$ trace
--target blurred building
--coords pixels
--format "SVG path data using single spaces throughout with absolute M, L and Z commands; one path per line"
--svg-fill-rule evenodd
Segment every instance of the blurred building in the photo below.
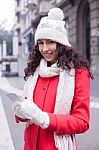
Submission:
M 28 55 L 29 50 L 30 50 L 34 40 L 34 34 L 37 26 L 41 17 L 47 14 L 48 10 L 53 7 L 59 7 L 63 9 L 65 16 L 64 20 L 65 19 L 68 24 L 67 29 L 68 27 L 69 39 L 72 45 L 84 54 L 90 62 L 92 66 L 93 71 L 97 76 L 99 73 L 99 0 L 15 0 L 16 4 L 16 22 L 15 29 L 18 33 L 18 38 L 19 60 L 21 64 L 19 70 L 19 74 L 22 75 L 23 73 L 23 68 L 25 67 L 25 63 Z
M 14 76 L 18 76 L 18 69 L 19 71 L 18 66 L 18 40 L 17 31 L 16 34 L 11 31 L 10 32 L 5 30 L 2 30 L 2 35 L 0 43 L 0 76 L 7 76 L 5 77 Z

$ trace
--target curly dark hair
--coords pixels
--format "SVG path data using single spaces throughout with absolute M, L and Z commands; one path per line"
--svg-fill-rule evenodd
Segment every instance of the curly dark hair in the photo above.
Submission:
M 57 66 L 61 68 L 66 70 L 67 69 L 71 70 L 69 69 L 74 68 L 87 68 L 89 71 L 90 76 L 93 80 L 93 75 L 91 71 L 90 70 L 90 65 L 86 58 L 80 54 L 80 52 L 75 49 L 71 47 L 65 46 L 58 43 L 57 44 Z M 24 70 L 25 74 L 24 79 L 26 80 L 28 76 L 33 75 L 36 69 L 40 63 L 41 58 L 43 57 L 39 51 L 38 46 L 38 45 L 34 46 L 33 46 L 30 52 L 27 64 L 27 66 Z

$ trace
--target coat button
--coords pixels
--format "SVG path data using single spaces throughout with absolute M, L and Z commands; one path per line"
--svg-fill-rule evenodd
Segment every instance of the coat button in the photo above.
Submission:
M 63 131 L 61 130 L 58 132 L 61 134 L 63 134 Z
M 46 90 L 46 86 L 45 87 L 44 85 L 43 90 Z

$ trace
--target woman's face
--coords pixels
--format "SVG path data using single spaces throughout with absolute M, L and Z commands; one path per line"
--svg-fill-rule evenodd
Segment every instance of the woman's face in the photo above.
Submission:
M 57 43 L 51 40 L 47 39 L 40 39 L 39 41 L 38 39 L 38 44 L 39 50 L 41 54 L 44 58 L 45 60 L 51 64 L 54 64 L 56 61 L 57 60 L 56 55 L 56 51 Z

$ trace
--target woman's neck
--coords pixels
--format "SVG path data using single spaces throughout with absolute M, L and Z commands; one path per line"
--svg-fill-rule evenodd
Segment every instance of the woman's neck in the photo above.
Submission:
M 47 67 L 51 67 L 52 64 L 49 62 L 47 62 Z

